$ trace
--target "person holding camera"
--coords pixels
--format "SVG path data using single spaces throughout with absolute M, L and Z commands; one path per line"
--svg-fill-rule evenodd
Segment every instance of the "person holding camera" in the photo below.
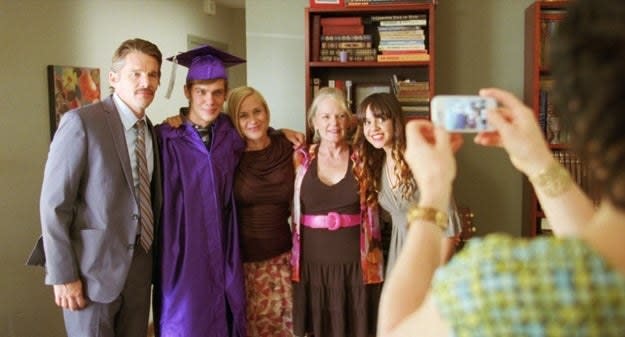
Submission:
M 625 336 L 625 251 L 622 247 L 625 234 L 625 135 L 622 131 L 625 127 L 625 88 L 622 84 L 625 69 L 625 2 L 616 0 L 580 0 L 571 2 L 553 46 L 556 105 L 568 119 L 571 126 L 574 150 L 585 160 L 602 195 L 600 205 L 595 209 L 592 202 L 574 182 L 566 169 L 554 159 L 531 110 L 510 93 L 497 89 L 482 89 L 479 95 L 494 97 L 500 106 L 488 112 L 488 121 L 497 131 L 479 133 L 474 140 L 480 145 L 504 147 L 514 166 L 529 178 L 556 236 L 528 240 L 497 234 L 474 240 L 446 265 L 437 270 L 440 241 L 445 225 L 445 210 L 449 200 L 456 168 L 448 132 L 425 121 L 413 121 L 408 124 L 406 158 L 420 189 L 421 199 L 407 213 L 410 225 L 407 240 L 381 298 L 378 331 L 382 336 L 413 336 L 415 331 L 424 336 Z M 423 275 L 431 275 L 433 282 L 423 282 Z

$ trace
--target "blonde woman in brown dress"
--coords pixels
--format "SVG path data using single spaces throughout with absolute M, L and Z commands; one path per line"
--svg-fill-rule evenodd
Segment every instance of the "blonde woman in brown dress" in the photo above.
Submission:
M 234 185 L 234 195 L 240 229 L 240 240 L 244 271 L 247 307 L 247 328 L 248 336 L 275 336 L 279 337 L 292 336 L 292 287 L 290 277 L 290 262 L 291 234 L 288 221 L 293 191 L 294 172 L 292 144 L 280 132 L 269 132 L 270 111 L 267 104 L 261 93 L 250 87 L 239 87 L 232 90 L 228 98 L 227 113 L 232 117 L 234 125 L 247 144 L 235 174 Z

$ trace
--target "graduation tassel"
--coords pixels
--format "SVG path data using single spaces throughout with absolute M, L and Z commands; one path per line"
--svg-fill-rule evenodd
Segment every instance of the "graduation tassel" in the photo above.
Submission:
M 174 56 L 172 61 L 173 65 L 171 69 L 170 79 L 169 80 L 168 85 L 165 96 L 168 99 L 170 99 L 173 89 L 175 83 L 176 71 L 178 63 L 177 56 Z

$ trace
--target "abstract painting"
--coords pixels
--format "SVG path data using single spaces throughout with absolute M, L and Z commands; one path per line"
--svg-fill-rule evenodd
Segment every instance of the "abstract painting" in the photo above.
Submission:
M 58 126 L 61 118 L 65 112 L 86 105 L 100 101 L 100 72 L 99 68 L 94 68 L 70 66 L 49 65 L 47 68 L 48 74 L 49 97 L 50 113 L 50 129 L 52 138 Z

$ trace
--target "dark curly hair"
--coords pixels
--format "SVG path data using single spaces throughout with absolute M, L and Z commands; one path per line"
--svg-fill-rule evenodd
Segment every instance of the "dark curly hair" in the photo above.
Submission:
M 553 74 L 556 84 L 554 88 L 554 103 L 563 115 L 563 121 L 571 132 L 573 149 L 588 165 L 594 182 L 602 196 L 621 209 L 625 209 L 625 0 L 577 0 L 569 5 L 565 19 L 561 22 L 553 42 L 552 54 Z
M 361 170 L 355 171 L 360 182 L 366 184 L 366 200 L 368 205 L 377 205 L 378 194 L 380 189 L 380 179 L 386 155 L 384 150 L 375 148 L 365 139 L 363 128 L 367 108 L 369 108 L 375 117 L 393 121 L 392 158 L 396 164 L 393 173 L 398 179 L 399 189 L 404 197 L 409 200 L 417 189 L 416 182 L 413 178 L 410 169 L 404 159 L 403 154 L 406 148 L 405 127 L 405 122 L 400 104 L 394 95 L 387 93 L 374 93 L 365 98 L 358 107 L 357 114 L 358 125 L 354 139 L 355 147 L 360 159 Z

